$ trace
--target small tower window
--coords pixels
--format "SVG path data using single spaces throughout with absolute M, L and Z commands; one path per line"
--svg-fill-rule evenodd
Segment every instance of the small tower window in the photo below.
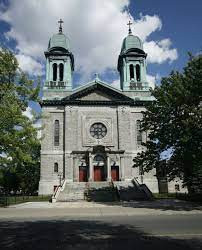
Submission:
M 57 173 L 58 171 L 58 163 L 54 163 L 54 172 Z
M 136 78 L 138 82 L 141 80 L 140 77 L 140 65 L 138 63 L 136 66 Z
M 142 143 L 142 138 L 141 125 L 141 121 L 139 120 L 137 120 L 136 124 L 137 138 L 137 145 L 141 145 Z
M 55 120 L 54 129 L 54 146 L 59 146 L 59 120 Z
M 130 64 L 129 69 L 130 67 L 130 80 L 133 79 L 134 79 L 134 68 L 133 64 Z
M 61 63 L 60 62 L 59 69 L 59 75 L 60 81 L 63 81 L 64 69 L 64 65 Z
M 57 81 L 57 65 L 55 62 L 53 65 L 53 81 Z

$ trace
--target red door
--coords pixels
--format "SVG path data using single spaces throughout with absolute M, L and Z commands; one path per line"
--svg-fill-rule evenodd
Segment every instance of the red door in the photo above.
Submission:
M 117 166 L 112 166 L 111 169 L 111 177 L 113 181 L 119 181 L 119 167 Z
M 103 181 L 103 167 L 98 166 L 94 166 L 94 181 Z
M 80 165 L 79 170 L 79 182 L 87 182 L 87 171 L 86 167 L 81 167 Z

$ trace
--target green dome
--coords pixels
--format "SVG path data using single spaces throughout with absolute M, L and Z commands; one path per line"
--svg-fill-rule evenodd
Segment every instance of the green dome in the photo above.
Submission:
M 60 33 L 59 34 L 55 34 L 50 38 L 48 47 L 48 51 L 53 50 L 55 48 L 62 48 L 68 50 L 70 50 L 69 42 L 67 37 L 64 34 Z
M 129 50 L 129 49 L 133 49 L 137 48 L 138 49 L 143 50 L 143 46 L 142 42 L 139 37 L 135 36 L 131 34 L 129 34 L 123 41 L 121 52 L 123 53 Z

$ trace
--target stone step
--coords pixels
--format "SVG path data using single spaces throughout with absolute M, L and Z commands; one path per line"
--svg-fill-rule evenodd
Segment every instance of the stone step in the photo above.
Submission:
M 127 181 L 125 182 L 118 182 L 114 183 L 118 191 L 118 193 L 120 200 L 126 201 L 135 200 L 147 200 L 148 198 L 144 191 L 141 189 L 140 185 L 137 184 L 132 181 Z

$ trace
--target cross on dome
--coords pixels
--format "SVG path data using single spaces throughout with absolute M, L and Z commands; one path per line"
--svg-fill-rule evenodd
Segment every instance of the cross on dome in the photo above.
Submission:
M 60 24 L 59 29 L 59 33 L 62 33 L 62 23 L 63 23 L 65 22 L 61 19 L 57 22 Z
M 129 19 L 129 23 L 127 24 L 129 27 L 129 34 L 132 34 L 131 27 L 132 23 Z

